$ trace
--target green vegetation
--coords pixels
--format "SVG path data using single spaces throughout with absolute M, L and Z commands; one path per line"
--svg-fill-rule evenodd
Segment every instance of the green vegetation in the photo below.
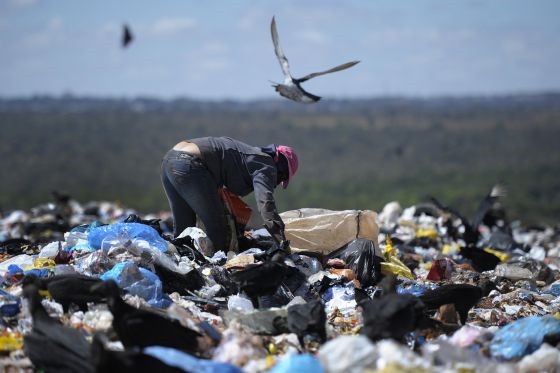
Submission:
M 292 145 L 298 152 L 301 167 L 296 179 L 287 190 L 276 193 L 280 210 L 304 207 L 380 209 L 389 201 L 398 200 L 404 206 L 421 202 L 430 194 L 472 216 L 479 201 L 497 181 L 504 183 L 509 192 L 504 202 L 510 216 L 528 222 L 558 222 L 560 209 L 560 94 L 484 98 L 382 99 L 323 102 L 313 106 L 297 105 L 287 101 L 229 102 L 199 102 L 187 100 L 162 101 L 146 99 L 124 100 L 39 97 L 19 100 L 9 99 L 0 100 L 0 204 L 3 210 L 28 207 L 51 200 L 50 191 L 54 189 L 65 190 L 81 202 L 92 200 L 118 200 L 145 213 L 168 208 L 159 178 L 160 161 L 165 152 L 181 139 L 203 136 L 232 136 L 253 145 L 284 143 Z

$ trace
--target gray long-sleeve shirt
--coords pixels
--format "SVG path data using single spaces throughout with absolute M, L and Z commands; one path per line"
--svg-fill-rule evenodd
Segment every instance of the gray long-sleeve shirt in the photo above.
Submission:
M 277 184 L 277 171 L 275 163 L 271 156 L 263 152 L 260 147 L 254 147 L 237 140 L 227 137 L 205 137 L 188 140 L 198 146 L 203 160 L 216 181 L 218 187 L 225 186 L 233 193 L 240 196 L 245 196 L 254 191 L 257 207 L 267 227 L 273 232 L 283 234 L 284 225 L 277 211 L 273 192 Z

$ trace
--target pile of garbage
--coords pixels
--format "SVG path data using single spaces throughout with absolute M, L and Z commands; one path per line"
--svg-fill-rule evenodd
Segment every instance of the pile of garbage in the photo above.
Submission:
M 172 237 L 169 214 L 143 215 L 114 203 L 92 202 L 84 206 L 66 196 L 27 211 L 14 211 L 0 215 L 0 365 L 5 372 L 110 372 L 281 372 L 304 371 L 309 372 L 523 372 L 560 370 L 560 228 L 548 226 L 525 226 L 520 222 L 509 222 L 498 198 L 500 194 L 493 190 L 481 203 L 476 215 L 471 220 L 435 199 L 403 209 L 398 202 L 388 203 L 378 215 L 374 211 L 305 209 L 282 213 L 291 252 L 283 251 L 264 229 L 246 230 L 238 251 L 219 251 L 209 258 L 208 240 L 201 228 L 188 228 L 177 238 Z

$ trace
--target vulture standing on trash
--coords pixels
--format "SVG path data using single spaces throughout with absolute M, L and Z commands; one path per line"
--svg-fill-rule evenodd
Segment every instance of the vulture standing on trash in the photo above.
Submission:
M 361 61 L 353 61 L 335 67 L 328 70 L 309 74 L 301 78 L 293 78 L 290 73 L 288 60 L 284 54 L 279 42 L 278 32 L 277 32 L 275 19 L 273 16 L 271 24 L 271 32 L 275 53 L 278 59 L 284 75 L 284 82 L 272 85 L 276 91 L 282 96 L 294 101 L 304 103 L 314 103 L 320 100 L 322 98 L 306 91 L 301 87 L 301 83 L 318 76 L 339 71 L 350 68 Z
M 205 282 L 204 277 L 198 269 L 194 268 L 188 272 L 183 274 L 172 270 L 163 265 L 156 262 L 153 264 L 155 272 L 162 282 L 162 291 L 169 294 L 176 292 L 182 295 L 190 295 L 192 291 L 198 290 L 204 286 Z
M 459 219 L 465 230 L 462 237 L 468 245 L 475 245 L 480 237 L 479 228 L 485 216 L 499 198 L 506 195 L 505 188 L 497 183 L 479 204 L 478 208 L 471 222 L 456 209 L 448 206 L 444 205 L 434 197 L 430 197 L 430 201 L 439 209 L 444 212 Z
M 83 312 L 88 310 L 87 302 L 92 302 L 96 303 L 103 300 L 103 296 L 96 294 L 92 294 L 90 290 L 92 286 L 101 282 L 103 280 L 77 273 L 58 275 L 48 278 L 40 278 L 34 275 L 26 275 L 23 280 L 23 285 L 34 283 L 40 290 L 47 290 L 52 298 L 57 302 L 61 304 L 65 312 L 67 312 L 71 304 L 76 304 Z
M 479 302 L 483 295 L 483 290 L 477 286 L 466 284 L 448 284 L 425 292 L 420 298 L 425 305 L 427 310 L 436 310 L 441 306 L 447 304 L 454 304 L 455 308 L 459 315 L 461 323 L 465 325 L 468 315 L 468 311 Z
M 34 284 L 27 284 L 23 290 L 23 296 L 27 299 L 33 323 L 32 331 L 24 336 L 24 351 L 34 365 L 37 370 L 42 370 L 47 373 L 52 372 L 65 372 L 86 373 L 93 372 L 93 368 L 90 363 L 90 345 L 80 331 L 63 325 L 57 320 L 50 317 L 42 305 L 38 287 Z
M 197 331 L 184 327 L 179 321 L 170 319 L 150 311 L 136 308 L 125 302 L 121 297 L 121 291 L 117 283 L 112 280 L 108 280 L 96 285 L 92 287 L 91 292 L 106 295 L 109 309 L 113 315 L 113 319 L 112 326 L 125 348 L 145 347 L 154 345 L 165 346 L 192 353 L 196 352 L 198 347 L 198 341 L 197 339 L 200 335 Z
M 497 183 L 479 204 L 478 208 L 471 222 L 456 209 L 444 205 L 434 197 L 430 197 L 431 202 L 439 209 L 446 214 L 459 219 L 464 229 L 464 233 L 459 233 L 457 229 L 453 226 L 452 222 L 448 220 L 448 227 L 451 235 L 456 239 L 461 238 L 465 241 L 466 246 L 459 249 L 462 256 L 470 260 L 475 270 L 482 272 L 482 271 L 493 270 L 501 260 L 496 256 L 477 248 L 476 245 L 480 238 L 480 233 L 479 228 L 493 205 L 497 202 L 499 198 L 506 195 L 505 188 Z

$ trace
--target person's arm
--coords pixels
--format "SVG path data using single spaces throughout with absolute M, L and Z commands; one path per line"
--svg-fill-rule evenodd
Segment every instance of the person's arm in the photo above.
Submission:
M 255 197 L 258 209 L 264 221 L 265 225 L 274 238 L 279 243 L 285 241 L 284 230 L 284 224 L 278 213 L 273 195 L 274 187 L 277 184 L 275 179 L 276 175 L 274 172 L 267 172 L 263 170 L 253 175 L 253 184 Z

